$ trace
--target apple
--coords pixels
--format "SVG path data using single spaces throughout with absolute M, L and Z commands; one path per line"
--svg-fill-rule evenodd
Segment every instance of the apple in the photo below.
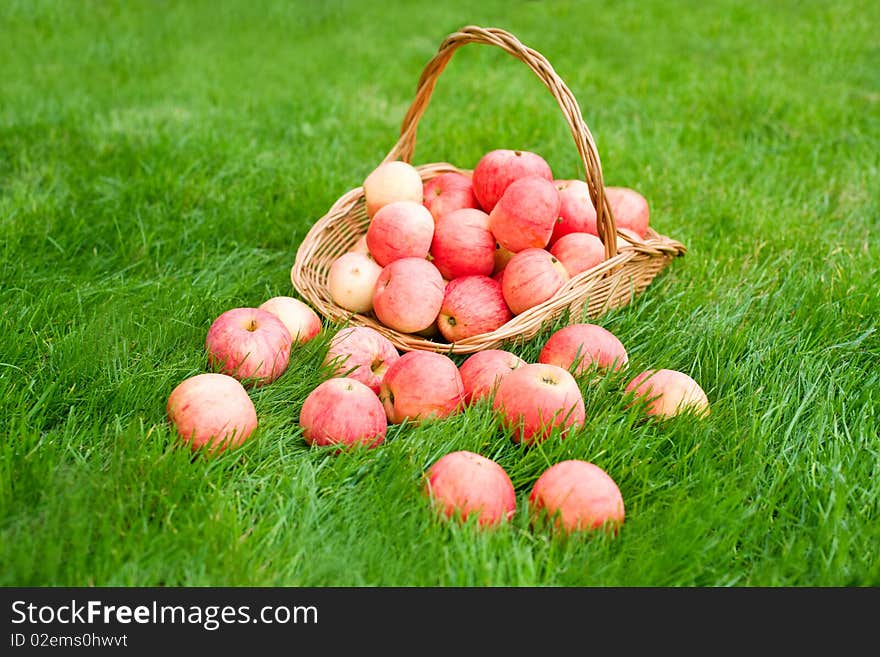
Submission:
M 554 427 L 560 427 L 560 432 L 563 437 L 571 427 L 581 425 L 585 419 L 585 406 L 583 397 L 573 376 L 566 370 L 558 366 L 539 363 L 529 363 L 514 369 L 500 380 L 494 397 L 493 406 L 502 425 L 513 430 L 513 441 L 525 444 L 541 442 L 549 437 Z
M 483 155 L 473 170 L 472 179 L 474 194 L 481 208 L 487 212 L 491 211 L 511 183 L 520 178 L 530 176 L 542 177 L 549 181 L 553 180 L 552 172 L 548 163 L 539 155 L 532 152 L 520 150 L 496 149 Z
M 504 276 L 501 283 L 504 298 L 513 313 L 519 314 L 551 298 L 569 279 L 568 272 L 560 261 L 546 250 L 538 248 L 530 248 L 515 254 L 504 270 Z
M 402 161 L 391 161 L 380 164 L 366 178 L 363 184 L 367 216 L 372 218 L 381 207 L 396 201 L 411 201 L 421 204 L 423 200 L 423 184 L 418 170 L 410 164 Z
M 618 229 L 625 228 L 630 229 L 642 238 L 646 237 L 649 224 L 649 205 L 644 196 L 632 189 L 624 187 L 613 187 L 605 187 L 605 195 L 607 199 Z
M 463 405 L 463 384 L 457 367 L 449 357 L 439 353 L 424 351 L 411 351 L 404 354 L 391 365 L 385 374 L 380 389 L 379 398 L 382 402 L 389 422 L 397 425 L 405 420 L 417 422 L 430 418 L 441 419 L 447 417 L 458 410 Z
M 268 299 L 257 308 L 270 312 L 281 320 L 291 335 L 294 343 L 303 344 L 314 338 L 320 331 L 322 327 L 320 318 L 310 306 L 298 299 L 288 296 L 278 296 Z
M 530 511 L 533 521 L 544 519 L 551 520 L 556 528 L 568 533 L 603 529 L 615 535 L 624 521 L 625 509 L 623 498 L 617 484 L 605 471 L 592 463 L 580 460 L 566 460 L 555 464 L 546 469 L 535 483 L 529 498 Z
M 554 182 L 560 197 L 560 211 L 547 246 L 552 246 L 555 242 L 565 235 L 572 233 L 588 233 L 598 236 L 596 211 L 593 205 L 587 182 L 576 180 L 555 180 Z
M 446 454 L 435 462 L 426 473 L 425 491 L 437 510 L 446 517 L 465 521 L 470 517 L 476 517 L 479 527 L 495 526 L 513 517 L 516 506 L 516 498 L 514 488 L 506 471 L 496 462 L 473 452 L 463 450 Z
M 524 360 L 509 351 L 498 349 L 488 349 L 471 354 L 459 367 L 464 389 L 464 400 L 466 404 L 471 404 L 494 394 L 496 388 L 501 379 L 512 371 L 526 364 Z
M 387 428 L 387 421 L 383 407 L 377 396 L 370 388 L 359 381 L 351 378 L 341 377 L 325 380 L 309 393 L 302 407 L 299 418 L 305 441 L 310 445 L 325 446 L 335 444 L 375 447 L 384 441 Z
M 454 279 L 447 284 L 438 317 L 438 326 L 441 333 L 448 342 L 456 342 L 479 334 L 488 333 L 495 330 L 514 317 L 504 299 L 501 284 L 487 276 L 462 276 Z
M 449 172 L 440 175 L 424 183 L 424 205 L 431 213 L 435 221 L 439 221 L 440 217 L 449 212 L 466 208 L 480 208 L 473 192 L 472 180 L 469 176 L 456 172 Z
M 375 394 L 379 393 L 381 383 L 386 371 L 400 356 L 397 350 L 391 341 L 373 328 L 358 326 L 341 328 L 332 338 L 323 364 L 331 368 L 335 376 L 352 378 L 368 386 Z
M 506 266 L 515 254 L 511 251 L 503 247 L 495 241 L 494 266 L 493 273 L 497 274 L 503 271 Z
M 410 257 L 396 260 L 384 267 L 376 282 L 373 295 L 373 308 L 377 317 L 385 326 L 404 333 L 413 333 L 427 329 L 437 318 L 443 301 L 445 284 L 442 275 L 432 263 L 423 258 Z
M 373 309 L 373 294 L 376 283 L 382 271 L 382 267 L 378 265 L 370 255 L 358 252 L 348 252 L 335 259 L 331 265 L 328 276 L 328 287 L 330 296 L 334 303 L 346 310 L 356 313 L 366 313 Z
M 560 195 L 553 183 L 542 177 L 530 176 L 517 179 L 509 185 L 489 215 L 489 227 L 497 242 L 503 247 L 513 252 L 518 252 L 528 248 L 543 248 L 548 244 L 560 211 Z
M 601 240 L 593 234 L 582 232 L 566 233 L 550 247 L 549 252 L 557 258 L 564 266 L 571 278 L 602 263 L 605 259 L 605 247 Z
M 243 307 L 227 310 L 215 319 L 208 331 L 205 344 L 207 351 L 209 365 L 216 370 L 255 385 L 265 385 L 271 383 L 285 372 L 288 366 L 292 340 L 291 335 L 284 323 L 272 313 L 256 308 Z
M 577 376 L 594 369 L 602 371 L 621 369 L 628 363 L 628 356 L 624 346 L 614 334 L 601 326 L 588 323 L 580 323 L 567 326 L 553 333 L 546 342 L 539 355 L 538 362 L 555 365 L 570 371 L 575 366 L 574 375 Z
M 495 267 L 496 240 L 489 228 L 489 216 L 481 210 L 466 208 L 447 213 L 441 216 L 436 225 L 430 250 L 434 264 L 445 278 L 450 280 L 461 276 L 478 275 L 491 276 Z
M 669 369 L 647 370 L 640 373 L 626 386 L 625 391 L 647 402 L 645 410 L 648 415 L 667 418 L 689 411 L 702 416 L 708 415 L 710 411 L 709 401 L 701 386 L 690 376 L 680 371 Z
M 422 204 L 411 201 L 397 201 L 388 204 L 379 209 L 373 217 L 366 234 L 368 250 L 378 264 L 384 266 L 395 260 L 406 257 L 414 257 L 425 258 L 431 247 L 434 230 L 434 221 L 430 213 Z
M 175 387 L 167 401 L 167 416 L 182 440 L 190 445 L 193 451 L 206 446 L 210 452 L 222 451 L 228 447 L 236 447 L 242 444 L 252 433 L 258 424 L 255 408 L 245 389 L 238 380 L 228 375 L 219 373 L 203 373 L 186 379 Z

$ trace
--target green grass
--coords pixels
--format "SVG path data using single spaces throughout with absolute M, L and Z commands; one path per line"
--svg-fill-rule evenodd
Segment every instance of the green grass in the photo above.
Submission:
M 453 2 L 449 3 L 301 2 L 62 2 L 19 0 L 0 7 L 0 393 L 0 585 L 267 585 L 880 586 L 880 261 L 876 240 L 880 207 L 880 4 L 859 2 Z M 525 449 L 498 430 L 485 403 L 441 423 L 393 427 L 380 449 L 343 454 L 307 447 L 296 424 L 301 403 L 323 375 L 319 367 L 334 327 L 293 353 L 289 371 L 273 385 L 251 392 L 262 424 L 250 443 L 217 459 L 193 458 L 177 442 L 163 415 L 167 396 L 178 382 L 205 369 L 204 337 L 209 325 L 223 310 L 294 292 L 288 277 L 299 242 L 339 195 L 358 185 L 391 148 L 422 69 L 445 35 L 466 24 L 501 26 L 544 54 L 574 93 L 599 147 L 606 183 L 637 187 L 651 202 L 654 228 L 687 244 L 688 254 L 672 263 L 633 304 L 597 320 L 620 336 L 631 356 L 630 370 L 593 386 L 582 380 L 588 421 L 566 438 Z M 449 161 L 468 168 L 491 148 L 522 148 L 542 153 L 559 177 L 581 176 L 576 149 L 556 103 L 525 66 L 496 49 L 472 46 L 457 53 L 442 77 L 421 126 L 415 162 Z M 591 460 L 614 476 L 625 498 L 628 519 L 618 537 L 559 538 L 530 528 L 526 502 L 531 486 L 546 466 L 567 457 Z M 439 522 L 421 495 L 421 473 L 442 454 L 466 448 L 498 460 L 510 473 L 518 494 L 518 513 L 509 525 L 491 533 Z M 663 424 L 642 421 L 621 397 L 626 377 L 648 366 L 682 369 L 700 381 L 713 403 L 708 420 L 680 417 Z M 541 337 L 514 349 L 527 360 L 536 358 Z

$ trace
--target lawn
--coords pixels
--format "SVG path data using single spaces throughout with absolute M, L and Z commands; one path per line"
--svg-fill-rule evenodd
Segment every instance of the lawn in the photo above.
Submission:
M 880 256 L 876 242 L 880 212 L 880 4 L 860 2 L 337 2 L 66 2 L 14 0 L 0 7 L 0 394 L 0 586 L 203 586 L 880 586 Z M 650 199 L 652 227 L 688 247 L 633 303 L 595 320 L 618 335 L 629 351 L 629 369 L 596 383 L 580 380 L 588 414 L 585 424 L 563 439 L 523 448 L 497 428 L 489 405 L 480 404 L 443 422 L 394 426 L 380 448 L 340 454 L 306 445 L 297 421 L 305 396 L 327 375 L 319 366 L 336 327 L 328 322 L 317 339 L 293 351 L 289 370 L 272 385 L 251 392 L 261 425 L 247 445 L 215 458 L 191 458 L 164 419 L 167 396 L 181 380 L 206 370 L 205 334 L 221 311 L 295 293 L 289 275 L 299 243 L 337 198 L 360 183 L 392 147 L 423 67 L 446 35 L 467 24 L 503 27 L 546 56 L 574 94 L 598 145 L 606 184 L 634 187 Z M 414 163 L 447 161 L 469 169 L 492 148 L 519 148 L 542 153 L 559 179 L 584 175 L 571 136 L 554 99 L 525 66 L 497 49 L 471 45 L 458 52 L 442 76 L 420 127 Z M 618 536 L 559 537 L 530 528 L 526 498 L 547 465 L 570 457 L 592 461 L 612 475 L 625 497 L 626 521 Z M 422 472 L 441 455 L 462 448 L 496 459 L 511 474 L 519 509 L 510 524 L 490 533 L 438 521 L 422 496 Z M 713 403 L 711 416 L 646 423 L 622 401 L 626 378 L 647 367 L 682 369 L 700 382 Z M 534 361 L 550 326 L 537 338 L 510 348 Z

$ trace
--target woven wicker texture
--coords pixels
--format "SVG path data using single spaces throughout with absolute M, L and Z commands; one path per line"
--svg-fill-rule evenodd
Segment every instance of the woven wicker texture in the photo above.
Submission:
M 626 305 L 647 286 L 672 259 L 686 252 L 683 244 L 649 229 L 644 241 L 635 241 L 621 234 L 626 245 L 618 250 L 615 220 L 604 192 L 601 165 L 593 138 L 583 119 L 577 101 L 546 59 L 538 52 L 524 45 L 511 34 L 501 29 L 468 26 L 446 37 L 420 77 L 415 98 L 404 119 L 399 139 L 383 161 L 401 160 L 411 164 L 415 146 L 418 122 L 426 109 L 437 80 L 455 51 L 463 45 L 471 43 L 497 46 L 528 65 L 555 97 L 568 124 L 585 171 L 585 178 L 597 215 L 597 229 L 606 251 L 606 261 L 573 277 L 550 299 L 518 315 L 496 330 L 449 344 L 440 336 L 433 339 L 399 332 L 382 325 L 372 314 L 354 314 L 336 305 L 330 297 L 328 281 L 330 267 L 335 259 L 352 248 L 360 237 L 366 233 L 370 221 L 366 212 L 363 187 L 352 189 L 339 198 L 325 215 L 314 224 L 298 248 L 291 274 L 292 283 L 299 294 L 327 319 L 374 328 L 387 337 L 400 351 L 421 350 L 464 354 L 494 348 L 514 339 L 529 339 L 539 332 L 543 324 L 567 311 L 577 318 L 585 311 L 588 317 L 597 318 L 610 309 Z M 472 173 L 448 163 L 431 163 L 416 166 L 424 182 L 446 172 Z

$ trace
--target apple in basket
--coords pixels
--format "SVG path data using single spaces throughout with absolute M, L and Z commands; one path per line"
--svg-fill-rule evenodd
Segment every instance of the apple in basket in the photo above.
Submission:
M 397 350 L 391 341 L 373 328 L 358 326 L 351 326 L 340 329 L 332 338 L 323 364 L 331 368 L 336 376 L 345 376 L 356 380 L 368 386 L 375 394 L 379 393 L 382 380 L 388 369 L 400 356 Z
M 288 296 L 275 296 L 262 303 L 258 308 L 270 312 L 282 321 L 290 333 L 294 343 L 303 344 L 313 339 L 320 331 L 322 326 L 320 318 L 314 310 L 301 300 Z
M 516 253 L 503 271 L 504 275 L 501 283 L 504 297 L 513 314 L 519 314 L 551 298 L 569 279 L 569 275 L 563 264 L 554 256 L 544 249 L 531 248 Z
M 216 318 L 208 330 L 205 342 L 209 364 L 213 369 L 255 385 L 264 385 L 272 382 L 285 372 L 288 366 L 292 340 L 291 335 L 284 323 L 272 313 L 256 308 L 242 307 L 226 311 Z
M 692 412 L 698 415 L 708 415 L 710 411 L 709 401 L 701 386 L 686 373 L 671 369 L 646 370 L 637 375 L 625 388 L 625 392 L 634 394 L 634 396 L 647 402 L 645 410 L 648 415 L 667 418 L 686 412 Z
M 438 328 L 445 339 L 450 342 L 456 342 L 477 335 L 494 331 L 514 317 L 504 299 L 501 284 L 487 276 L 462 276 L 454 279 L 447 284 L 438 318 Z
M 397 425 L 405 420 L 419 422 L 430 418 L 442 419 L 459 410 L 463 404 L 463 386 L 460 374 L 455 364 L 449 357 L 439 353 L 424 351 L 412 351 L 404 354 L 391 365 L 385 374 L 380 389 L 379 398 L 382 402 L 389 422 Z
M 402 161 L 389 161 L 381 164 L 368 175 L 363 184 L 367 215 L 372 218 L 381 207 L 393 202 L 406 200 L 422 204 L 423 198 L 423 184 L 418 170 L 410 164 Z
M 628 355 L 621 341 L 610 331 L 599 325 L 587 323 L 580 323 L 567 326 L 555 332 L 548 338 L 539 355 L 538 362 L 555 365 L 570 371 L 573 366 L 576 376 L 593 369 L 604 371 L 623 368 L 628 363 Z
M 444 295 L 445 284 L 442 276 L 433 263 L 423 258 L 409 257 L 396 260 L 384 267 L 376 282 L 373 295 L 373 309 L 380 322 L 390 328 L 405 333 L 413 333 L 425 330 L 433 324 L 438 316 Z
M 624 521 L 625 509 L 623 498 L 615 481 L 602 469 L 592 463 L 580 460 L 567 460 L 555 464 L 546 469 L 535 483 L 529 498 L 530 510 L 533 522 L 549 521 L 559 530 L 568 533 L 603 529 L 615 535 Z
M 493 395 L 501 379 L 512 371 L 526 364 L 524 360 L 509 351 L 498 349 L 486 349 L 470 355 L 459 367 L 464 389 L 464 400 L 466 404 L 472 404 L 482 399 Z
M 305 441 L 311 445 L 325 446 L 334 444 L 376 447 L 384 441 L 387 429 L 387 419 L 382 405 L 375 393 L 367 386 L 355 379 L 340 377 L 326 380 L 313 389 L 305 400 L 300 413 L 299 419 Z
M 446 279 L 451 280 L 457 277 L 472 275 L 490 276 L 494 272 L 495 264 L 496 240 L 489 228 L 489 216 L 481 210 L 466 208 L 446 213 L 437 221 L 430 250 L 434 264 Z
M 605 260 L 605 247 L 601 240 L 595 235 L 584 232 L 574 232 L 565 234 L 550 247 L 549 252 L 563 264 L 563 265 L 571 278 L 582 272 L 593 268 Z
M 596 211 L 589 193 L 589 187 L 585 181 L 576 180 L 555 180 L 554 183 L 559 193 L 560 199 L 560 207 L 559 216 L 555 224 L 548 246 L 552 246 L 558 240 L 565 235 L 578 232 L 585 232 L 598 236 Z
M 538 363 L 529 363 L 516 368 L 501 379 L 495 394 L 493 405 L 502 426 L 513 430 L 513 441 L 529 444 L 546 440 L 556 426 L 560 428 L 560 434 L 564 436 L 571 427 L 581 425 L 585 419 L 585 404 L 577 382 L 567 370 L 557 366 Z
M 618 229 L 630 229 L 643 239 L 646 237 L 649 226 L 649 205 L 646 199 L 638 192 L 628 187 L 605 187 L 605 194 L 613 215 Z
M 434 221 L 430 213 L 422 204 L 411 201 L 397 201 L 388 204 L 379 209 L 373 217 L 366 234 L 366 241 L 369 252 L 380 266 L 384 266 L 395 260 L 406 257 L 414 257 L 425 258 L 430 249 L 434 232 Z
M 424 205 L 431 213 L 436 223 L 444 214 L 457 210 L 467 208 L 480 208 L 475 197 L 471 178 L 464 174 L 456 172 L 449 172 L 440 175 L 424 183 Z
M 331 299 L 340 307 L 355 313 L 366 313 L 372 310 L 374 289 L 382 269 L 368 253 L 351 251 L 341 255 L 332 262 L 328 276 L 328 286 Z
M 489 227 L 497 242 L 503 247 L 513 252 L 518 252 L 528 248 L 542 248 L 547 245 L 559 216 L 560 204 L 560 195 L 553 183 L 542 177 L 531 176 L 515 180 L 509 185 L 490 213 Z
M 514 515 L 516 507 L 516 497 L 514 488 L 507 472 L 496 462 L 473 452 L 463 450 L 446 454 L 435 462 L 426 472 L 425 491 L 438 513 L 446 517 L 463 521 L 476 516 L 478 527 L 492 527 L 508 520 Z
M 235 447 L 243 443 L 252 433 L 258 424 L 255 408 L 245 389 L 238 380 L 228 375 L 219 373 L 203 373 L 186 379 L 175 387 L 168 399 L 166 409 L 169 420 L 182 440 L 190 445 L 193 451 L 206 446 L 209 451 L 222 451 L 228 447 Z
M 553 180 L 552 172 L 548 163 L 539 155 L 530 151 L 502 149 L 495 149 L 483 155 L 473 170 L 472 181 L 474 193 L 479 204 L 487 212 L 491 212 L 509 185 L 517 179 L 529 176 L 536 176 L 544 178 L 549 181 Z

